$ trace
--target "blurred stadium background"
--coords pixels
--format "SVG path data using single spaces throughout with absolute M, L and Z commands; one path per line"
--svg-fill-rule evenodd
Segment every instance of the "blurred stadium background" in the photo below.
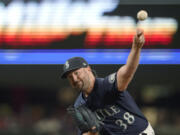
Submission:
M 66 113 L 66 107 L 73 103 L 78 93 L 70 88 L 67 81 L 59 79 L 62 71 L 62 65 L 68 57 L 77 56 L 84 56 L 91 65 L 96 70 L 99 77 L 104 77 L 112 72 L 116 72 L 118 68 L 124 64 L 128 55 L 134 33 L 137 25 L 144 28 L 145 32 L 146 40 L 141 56 L 140 65 L 133 79 L 128 88 L 128 90 L 133 96 L 140 107 L 151 123 L 155 130 L 157 135 L 180 135 L 180 97 L 180 30 L 179 26 L 180 22 L 180 0 L 153 0 L 149 1 L 145 0 L 0 0 L 0 135 L 76 135 L 75 126 L 71 119 Z M 136 18 L 136 13 L 142 9 L 147 10 L 150 16 L 146 21 L 138 22 Z

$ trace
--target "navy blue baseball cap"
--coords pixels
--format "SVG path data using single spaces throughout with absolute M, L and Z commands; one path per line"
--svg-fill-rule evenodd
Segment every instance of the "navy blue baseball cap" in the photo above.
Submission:
M 63 72 L 61 76 L 62 79 L 66 78 L 67 73 L 74 70 L 85 67 L 89 66 L 89 65 L 85 59 L 81 57 L 73 57 L 69 59 L 65 62 L 65 63 L 63 67 Z

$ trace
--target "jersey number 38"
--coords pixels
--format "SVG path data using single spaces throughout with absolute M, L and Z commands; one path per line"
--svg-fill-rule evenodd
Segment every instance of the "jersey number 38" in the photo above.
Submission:
M 124 122 L 125 120 L 126 122 L 127 123 L 123 122 L 123 120 L 119 119 L 115 121 L 116 124 L 123 128 L 123 130 L 126 130 L 128 125 L 129 125 L 133 124 L 135 120 L 134 116 L 129 113 L 130 112 L 125 112 L 123 116 Z

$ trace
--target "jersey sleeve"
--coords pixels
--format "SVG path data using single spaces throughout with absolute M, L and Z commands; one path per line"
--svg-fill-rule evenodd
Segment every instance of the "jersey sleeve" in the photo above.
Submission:
M 77 130 L 77 135 L 82 135 L 82 133 L 78 127 Z
M 109 92 L 107 93 L 112 92 L 118 93 L 117 92 L 119 93 L 117 85 L 117 73 L 115 73 L 117 72 L 113 73 L 104 78 L 104 82 L 103 83 L 105 92 Z

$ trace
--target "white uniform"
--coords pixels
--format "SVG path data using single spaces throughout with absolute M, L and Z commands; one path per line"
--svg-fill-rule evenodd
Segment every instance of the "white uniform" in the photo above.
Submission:
M 149 123 L 147 128 L 141 133 L 138 135 L 155 135 L 155 133 L 150 123 Z

